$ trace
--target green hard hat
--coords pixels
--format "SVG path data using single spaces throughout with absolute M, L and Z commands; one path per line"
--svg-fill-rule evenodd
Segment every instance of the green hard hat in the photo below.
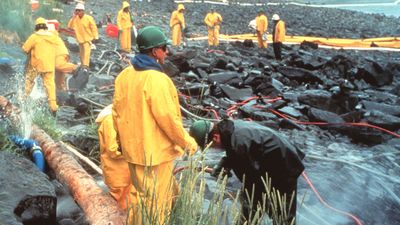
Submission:
M 210 139 L 208 137 L 206 141 L 206 136 L 208 136 L 209 132 L 210 132 L 212 127 L 212 123 L 208 121 L 204 120 L 197 120 L 199 121 L 195 121 L 190 128 L 189 133 L 196 141 L 198 145 L 202 148 L 204 148 L 207 143 L 205 142 L 209 142 Z
M 156 47 L 166 45 L 170 45 L 170 41 L 167 37 L 162 31 L 161 28 L 154 26 L 147 26 L 139 30 L 137 38 L 137 46 L 139 50 L 139 51 L 146 50 Z

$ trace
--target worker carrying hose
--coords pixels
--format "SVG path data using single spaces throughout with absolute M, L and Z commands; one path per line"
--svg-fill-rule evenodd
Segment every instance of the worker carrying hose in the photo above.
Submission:
M 77 3 L 73 17 L 69 20 L 68 24 L 68 28 L 74 29 L 75 33 L 76 39 L 79 44 L 79 48 L 81 64 L 84 67 L 88 70 L 90 62 L 92 43 L 97 43 L 99 38 L 97 26 L 92 16 L 85 14 L 85 7 L 83 3 Z
M 122 4 L 122 8 L 118 13 L 117 20 L 117 24 L 119 32 L 119 41 L 121 50 L 126 51 L 124 52 L 130 53 L 131 51 L 131 30 L 134 25 L 131 15 L 130 10 L 130 4 L 126 1 L 125 0 Z
M 161 66 L 164 62 L 168 52 L 167 46 L 171 43 L 160 28 L 155 26 L 148 26 L 139 30 L 137 38 L 137 47 L 139 51 L 131 61 L 132 65 L 123 70 L 117 77 L 115 83 L 115 91 L 113 101 L 113 119 L 124 157 L 128 163 L 132 183 L 136 191 L 133 197 L 133 207 L 131 211 L 134 216 L 129 216 L 134 224 L 163 224 L 172 207 L 172 202 L 178 191 L 178 186 L 173 174 L 174 160 L 186 153 L 192 155 L 197 149 L 197 143 L 183 127 L 178 94 L 175 86 L 169 76 L 164 73 Z
M 258 47 L 261 48 L 266 48 L 267 46 L 267 36 L 268 20 L 263 10 L 260 10 L 256 18 L 256 30 L 258 43 Z
M 108 187 L 110 195 L 116 200 L 120 208 L 126 210 L 129 205 L 132 204 L 130 193 L 135 191 L 131 184 L 128 164 L 122 155 L 117 138 L 117 134 L 114 128 L 112 116 L 112 105 L 109 105 L 100 112 L 95 121 L 99 125 L 98 132 L 100 147 L 100 154 L 101 166 L 105 183 Z
M 44 18 L 40 17 L 35 20 L 35 31 L 25 42 L 22 47 L 23 51 L 28 54 L 28 60 L 25 72 L 25 96 L 28 97 L 32 90 L 35 83 L 35 80 L 38 75 L 41 75 L 43 80 L 43 84 L 46 90 L 46 92 L 50 109 L 53 114 L 57 114 L 58 106 L 56 99 L 56 91 L 54 78 L 55 64 L 56 53 L 57 37 L 55 34 L 49 31 Z
M 211 8 L 209 13 L 206 16 L 204 20 L 205 24 L 207 25 L 208 33 L 208 45 L 211 46 L 218 46 L 219 44 L 219 36 L 220 24 L 221 24 L 223 20 L 221 15 L 219 13 L 215 12 L 215 8 Z
M 182 40 L 182 32 L 185 28 L 185 24 L 184 13 L 185 9 L 183 4 L 178 4 L 177 8 L 176 10 L 172 12 L 170 20 L 170 27 L 172 34 L 172 43 L 174 46 L 178 46 L 181 44 Z
M 282 59 L 281 54 L 283 42 L 285 41 L 286 30 L 284 21 L 281 20 L 278 14 L 274 14 L 272 18 L 273 22 L 274 22 L 273 29 L 273 46 L 275 58 L 278 60 L 280 60 Z
M 254 217 L 256 210 L 263 205 L 263 195 L 266 197 L 265 208 L 271 219 L 273 219 L 275 224 L 295 224 L 297 188 L 297 179 L 304 169 L 304 167 L 301 161 L 304 157 L 303 153 L 283 136 L 276 131 L 252 121 L 235 120 L 234 121 L 226 119 L 216 124 L 203 120 L 195 121 L 190 129 L 190 134 L 194 137 L 201 148 L 204 148 L 209 142 L 214 141 L 214 145 L 219 146 L 225 149 L 226 156 L 222 158 L 214 172 L 215 175 L 219 175 L 221 171 L 228 175 L 231 168 L 243 184 L 244 188 L 241 195 L 242 205 L 242 212 L 244 220 L 251 221 Z M 269 178 L 272 188 L 278 191 L 282 196 L 286 196 L 285 207 L 280 209 L 279 206 L 269 194 L 273 193 L 270 189 L 265 187 L 263 180 L 266 180 L 266 173 Z M 248 197 L 254 195 L 253 201 L 250 201 Z M 274 206 L 278 206 L 277 210 Z

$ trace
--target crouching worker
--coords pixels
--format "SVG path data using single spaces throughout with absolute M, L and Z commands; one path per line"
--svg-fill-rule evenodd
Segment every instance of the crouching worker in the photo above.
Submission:
M 108 187 L 110 194 L 118 203 L 119 207 L 126 209 L 132 203 L 130 199 L 130 192 L 134 192 L 133 186 L 131 184 L 128 164 L 123 157 L 119 149 L 116 132 L 113 125 L 112 112 L 112 105 L 109 105 L 101 111 L 96 119 L 96 123 L 99 124 L 98 133 L 100 145 L 100 152 L 101 166 L 103 173 L 105 183 Z
M 218 166 L 215 170 L 216 176 L 222 171 L 228 175 L 231 168 L 243 184 L 244 190 L 242 193 L 242 212 L 244 219 L 248 221 L 253 219 L 256 211 L 263 205 L 263 195 L 266 195 L 265 207 L 266 211 L 275 224 L 295 224 L 296 209 L 297 179 L 304 169 L 304 167 L 301 161 L 304 157 L 304 153 L 294 146 L 284 137 L 276 131 L 253 122 L 240 120 L 224 120 L 216 124 L 203 120 L 194 122 L 190 129 L 190 133 L 196 140 L 199 145 L 204 148 L 205 145 L 214 140 L 214 145 L 220 145 L 226 151 L 226 156 L 222 158 Z M 266 193 L 272 193 L 266 189 L 263 181 L 266 180 L 266 173 L 271 181 L 272 189 L 278 190 L 281 196 L 286 196 L 286 206 L 274 212 L 271 211 L 272 205 L 279 205 L 273 203 L 273 199 Z M 254 196 L 251 202 L 248 196 Z

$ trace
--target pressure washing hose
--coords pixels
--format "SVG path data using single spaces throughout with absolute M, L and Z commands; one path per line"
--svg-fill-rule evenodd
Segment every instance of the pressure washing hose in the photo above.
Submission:
M 29 152 L 35 164 L 38 168 L 40 171 L 44 172 L 45 170 L 45 161 L 43 153 L 41 148 L 38 143 L 34 140 L 30 139 L 26 139 L 16 135 L 12 135 L 8 138 L 19 147 L 24 150 L 28 151 L 29 149 Z

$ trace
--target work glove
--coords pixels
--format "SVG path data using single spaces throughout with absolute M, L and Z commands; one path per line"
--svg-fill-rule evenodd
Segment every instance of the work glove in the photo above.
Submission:
M 225 165 L 227 162 L 227 157 L 222 157 L 220 161 L 215 167 L 214 165 L 213 171 L 210 176 L 217 177 L 221 174 L 223 178 L 225 176 L 231 177 L 232 175 L 229 168 L 226 168 Z

